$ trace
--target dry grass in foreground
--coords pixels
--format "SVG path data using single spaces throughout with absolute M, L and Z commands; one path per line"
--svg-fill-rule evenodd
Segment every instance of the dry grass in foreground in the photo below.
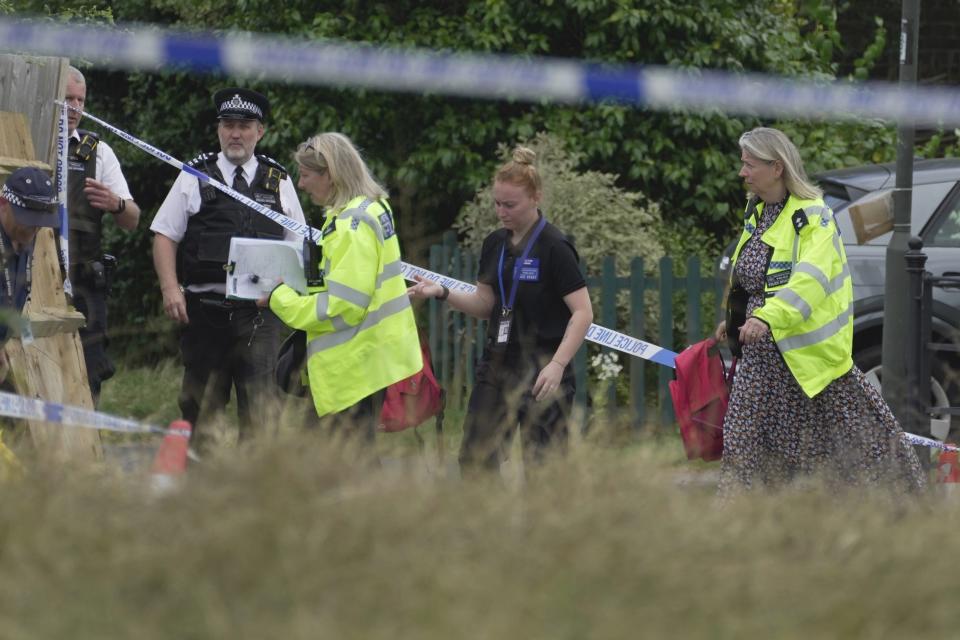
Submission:
M 679 484 L 675 443 L 611 450 L 585 443 L 565 461 L 547 465 L 523 484 L 496 478 L 471 483 L 426 470 L 420 458 L 373 468 L 346 462 L 344 452 L 312 440 L 285 438 L 250 449 L 236 449 L 193 468 L 179 490 L 158 497 L 149 491 L 149 478 L 105 469 L 35 469 L 21 484 L 5 486 L 0 513 L 0 633 L 4 638 L 285 638 L 429 639 L 482 638 L 853 638 L 952 637 L 956 635 L 956 558 L 960 549 L 960 507 L 935 496 L 914 502 L 857 492 L 845 496 L 811 488 L 754 496 L 718 509 L 709 487 Z

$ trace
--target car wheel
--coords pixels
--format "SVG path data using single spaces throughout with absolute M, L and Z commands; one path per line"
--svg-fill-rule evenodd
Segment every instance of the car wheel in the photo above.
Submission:
M 875 345 L 862 350 L 854 355 L 855 362 L 870 383 L 880 391 L 881 386 L 882 368 L 882 345 Z M 955 385 L 943 366 L 935 366 L 931 373 L 930 390 L 931 388 L 930 407 L 945 408 L 952 406 L 948 390 Z M 942 441 L 946 441 L 951 431 L 951 418 L 949 413 L 944 412 L 931 415 L 929 433 L 917 435 L 930 435 Z M 960 429 L 960 425 L 954 425 L 954 429 Z

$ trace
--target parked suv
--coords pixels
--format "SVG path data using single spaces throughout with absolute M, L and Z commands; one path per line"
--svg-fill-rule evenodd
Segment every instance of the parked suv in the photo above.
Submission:
M 886 248 L 893 234 L 870 215 L 890 206 L 896 181 L 895 165 L 891 163 L 830 171 L 814 177 L 824 191 L 824 199 L 833 210 L 843 239 L 853 282 L 854 294 L 854 359 L 870 380 L 879 387 L 884 304 Z M 911 224 L 911 234 L 923 238 L 923 250 L 928 257 L 926 269 L 935 275 L 960 271 L 960 159 L 915 160 Z M 931 404 L 938 407 L 960 406 L 960 357 L 940 352 L 932 355 Z M 932 326 L 934 342 L 960 342 L 960 291 L 935 287 Z M 931 433 L 943 440 L 950 431 L 950 416 L 944 412 L 931 419 Z M 720 262 L 717 274 L 727 282 L 734 243 L 728 246 Z M 960 420 L 954 419 L 955 436 L 960 430 Z

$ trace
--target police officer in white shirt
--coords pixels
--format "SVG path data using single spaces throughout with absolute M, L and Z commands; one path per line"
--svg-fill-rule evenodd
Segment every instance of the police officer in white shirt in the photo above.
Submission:
M 251 435 L 252 425 L 265 422 L 251 413 L 267 406 L 276 389 L 272 378 L 283 325 L 269 309 L 259 309 L 253 301 L 228 300 L 225 296 L 226 265 L 231 237 L 298 240 L 302 239 L 273 221 L 186 172 L 181 172 L 157 213 L 150 230 L 154 231 L 153 258 L 161 289 L 165 314 L 182 326 L 180 345 L 185 369 L 179 402 L 183 418 L 192 423 L 196 447 L 203 447 L 206 434 L 198 425 L 210 414 L 226 407 L 232 387 L 236 390 L 241 441 Z M 283 166 L 269 158 L 254 152 L 264 133 L 264 123 L 269 115 L 269 100 L 264 96 L 250 89 L 230 88 L 218 91 L 213 97 L 218 119 L 219 153 L 203 153 L 188 164 L 256 201 L 303 224 L 304 217 L 294 186 Z
M 72 304 L 86 317 L 86 325 L 79 330 L 84 352 L 88 378 L 94 402 L 98 401 L 102 382 L 112 376 L 115 369 L 106 352 L 107 312 L 107 297 L 114 264 L 113 256 L 104 256 L 102 244 L 103 219 L 111 217 L 118 226 L 128 232 L 136 229 L 140 214 L 140 209 L 131 194 L 117 157 L 109 145 L 92 132 L 78 129 L 86 97 L 86 83 L 83 75 L 77 68 L 69 67 L 64 101 L 76 110 L 68 109 L 68 135 L 69 274 L 73 290 Z

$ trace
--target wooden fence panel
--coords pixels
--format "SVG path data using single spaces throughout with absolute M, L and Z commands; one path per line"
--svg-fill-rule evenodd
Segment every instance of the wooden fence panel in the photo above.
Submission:
M 0 54 L 0 110 L 21 113 L 27 117 L 35 156 L 27 159 L 35 159 L 53 166 L 56 150 L 56 123 L 59 116 L 59 109 L 52 99 L 56 95 L 62 95 L 66 82 L 66 59 L 55 57 L 25 56 L 10 54 Z
M 81 344 L 75 329 L 83 322 L 83 316 L 67 305 L 53 232 L 43 228 L 37 235 L 32 265 L 33 284 L 30 298 L 24 310 L 32 326 L 40 321 L 47 327 L 26 344 L 14 338 L 7 346 L 11 362 L 11 374 L 15 389 L 22 395 L 92 409 L 92 403 Z M 28 165 L 37 166 L 37 155 L 46 160 L 45 167 L 48 171 L 54 160 L 58 111 L 52 99 L 64 96 L 67 64 L 65 59 L 0 55 L 0 139 L 0 157 L 13 159 L 7 170 Z M 69 428 L 45 422 L 30 422 L 30 433 L 38 452 L 45 456 L 96 459 L 101 455 L 99 433 L 93 430 Z

